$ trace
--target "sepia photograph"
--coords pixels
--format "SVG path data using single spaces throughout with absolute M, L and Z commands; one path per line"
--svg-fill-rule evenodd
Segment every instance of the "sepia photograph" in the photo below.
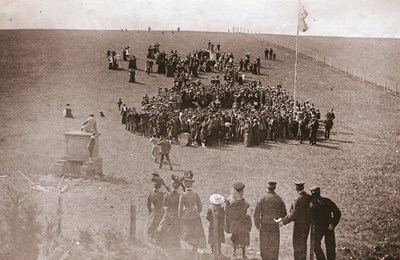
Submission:
M 85 0 L 0 0 L 0 260 L 383 260 L 400 260 L 400 4 L 399 0 L 218 0 Z

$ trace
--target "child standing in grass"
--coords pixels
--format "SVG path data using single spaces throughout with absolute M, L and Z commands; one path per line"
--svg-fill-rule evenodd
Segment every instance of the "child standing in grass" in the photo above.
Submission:
M 210 223 L 209 228 L 209 232 L 208 243 L 211 244 L 212 253 L 216 253 L 221 254 L 221 243 L 225 243 L 224 229 L 225 225 L 225 212 L 222 206 L 225 201 L 225 199 L 222 195 L 218 194 L 212 194 L 210 197 L 211 206 L 207 212 L 207 219 Z M 217 227 L 216 225 L 217 230 L 214 230 L 215 226 L 216 219 L 218 219 Z

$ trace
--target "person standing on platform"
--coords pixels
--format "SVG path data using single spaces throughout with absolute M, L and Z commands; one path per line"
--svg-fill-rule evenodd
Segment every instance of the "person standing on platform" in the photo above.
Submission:
M 278 260 L 279 258 L 280 236 L 279 223 L 287 214 L 284 202 L 275 192 L 277 182 L 268 182 L 267 193 L 261 197 L 257 203 L 254 214 L 254 220 L 256 227 L 260 233 L 260 248 L 262 260 Z
M 304 182 L 295 182 L 297 195 L 289 210 L 289 214 L 282 220 L 282 224 L 286 225 L 293 221 L 294 222 L 293 233 L 294 260 L 306 260 L 307 256 L 307 241 L 312 220 L 311 210 L 310 207 L 311 195 L 307 194 L 304 190 Z
M 96 120 L 94 118 L 94 114 L 90 114 L 88 118 L 83 122 L 81 124 L 81 130 L 86 132 L 87 133 L 98 133 Z

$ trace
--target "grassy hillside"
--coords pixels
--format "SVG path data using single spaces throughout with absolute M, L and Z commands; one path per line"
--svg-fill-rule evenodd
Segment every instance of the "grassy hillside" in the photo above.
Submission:
M 64 152 L 64 132 L 79 129 L 81 122 L 91 113 L 95 113 L 101 135 L 100 152 L 104 160 L 105 181 L 92 180 L 76 186 L 76 180 L 71 180 L 68 192 L 64 194 L 63 235 L 69 239 L 79 239 L 80 233 L 87 230 L 97 241 L 106 230 L 112 228 L 127 236 L 130 204 L 137 204 L 138 234 L 144 241 L 147 220 L 146 199 L 152 188 L 149 178 L 151 172 L 158 171 L 166 180 L 171 173 L 180 174 L 187 169 L 195 173 L 195 189 L 199 191 L 204 207 L 208 207 L 208 197 L 215 191 L 229 196 L 232 183 L 240 180 L 246 183 L 245 196 L 254 211 L 256 200 L 266 191 L 265 184 L 272 179 L 278 181 L 277 193 L 282 196 L 288 208 L 295 194 L 293 182 L 302 178 L 306 183 L 306 189 L 318 184 L 322 189 L 322 195 L 329 197 L 337 203 L 343 214 L 342 219 L 336 231 L 338 250 L 344 260 L 347 252 L 338 248 L 370 248 L 378 241 L 383 241 L 388 234 L 393 237 L 395 227 L 399 225 L 399 197 L 397 192 L 400 182 L 398 175 L 400 142 L 399 122 L 399 99 L 376 88 L 351 79 L 311 62 L 305 57 L 300 57 L 297 96 L 304 100 L 308 99 L 324 113 L 331 108 L 335 108 L 336 116 L 332 139 L 317 146 L 301 145 L 293 141 L 264 144 L 258 147 L 248 148 L 238 144 L 206 149 L 174 146 L 171 155 L 175 171 L 158 170 L 150 155 L 151 146 L 148 140 L 123 130 L 115 102 L 121 97 L 126 104 L 138 108 L 144 94 L 154 95 L 159 87 L 170 87 L 173 79 L 155 74 L 148 76 L 142 71 L 137 71 L 137 84 L 128 83 L 129 74 L 126 70 L 112 71 L 107 69 L 106 50 L 116 50 L 121 54 L 126 45 L 131 46 L 131 54 L 137 55 L 139 68 L 143 68 L 148 45 L 158 41 L 164 51 L 176 50 L 180 53 L 207 47 L 208 40 L 221 43 L 222 50 L 232 52 L 237 59 L 250 52 L 252 56 L 263 55 L 266 44 L 241 34 L 185 32 L 178 33 L 142 32 L 34 30 L 0 31 L 1 46 L 0 73 L 2 81 L 0 88 L 0 174 L 20 179 L 18 169 L 42 184 L 57 184 L 58 179 L 50 178 L 54 172 L 54 165 Z M 284 88 L 292 92 L 294 65 L 293 53 L 278 48 L 278 61 L 263 61 L 261 75 L 255 78 L 273 86 L 281 79 Z M 40 217 L 44 226 L 45 218 L 55 219 L 57 199 L 54 193 L 32 192 L 27 182 L 22 188 L 28 190 L 39 204 L 42 213 Z M 292 259 L 292 224 L 281 229 L 281 244 L 280 259 Z M 251 256 L 258 251 L 258 235 L 254 227 L 251 236 Z M 62 111 L 66 103 L 70 103 L 75 119 L 63 119 Z M 384 56 L 388 64 L 395 64 L 395 52 Z M 202 82 L 208 82 L 215 73 L 201 73 Z M 223 251 L 230 254 L 231 248 L 226 244 Z M 104 111 L 106 118 L 99 118 L 99 111 Z M 208 227 L 203 213 L 203 225 Z M 144 259 L 156 259 L 153 254 Z M 273 69 L 264 69 L 270 64 Z M 374 63 L 381 61 L 370 59 Z

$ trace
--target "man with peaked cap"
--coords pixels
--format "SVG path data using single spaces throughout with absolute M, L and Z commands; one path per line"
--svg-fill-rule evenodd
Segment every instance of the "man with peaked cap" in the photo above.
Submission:
M 314 187 L 310 189 L 312 197 L 310 204 L 311 211 L 315 228 L 314 248 L 314 252 L 317 260 L 335 260 L 336 256 L 335 247 L 336 247 L 335 238 L 335 234 L 334 229 L 337 225 L 341 217 L 341 212 L 333 201 L 328 198 L 321 197 L 319 187 Z M 325 239 L 326 257 L 321 247 L 321 241 L 323 237 Z
M 260 248 L 262 260 L 279 260 L 280 233 L 279 226 L 278 222 L 287 215 L 286 208 L 284 203 L 280 196 L 275 193 L 276 186 L 276 182 L 268 182 L 267 193 L 261 197 L 257 203 L 254 214 L 254 220 L 256 227 L 260 232 Z
M 242 248 L 243 258 L 246 258 L 245 251 L 245 247 L 250 244 L 251 218 L 251 217 L 247 215 L 247 211 L 250 206 L 250 204 L 243 198 L 245 185 L 241 182 L 236 182 L 233 186 L 232 195 L 227 199 L 225 207 L 225 216 L 226 214 L 225 228 L 226 232 L 232 234 L 231 239 L 233 246 L 233 255 L 236 256 L 236 248 Z
M 297 195 L 292 204 L 290 208 L 289 213 L 282 221 L 282 224 L 285 225 L 293 221 L 294 222 L 293 233 L 294 260 L 306 260 L 307 250 L 307 240 L 309 232 L 312 219 L 310 207 L 311 195 L 307 194 L 304 190 L 304 182 L 295 182 Z

